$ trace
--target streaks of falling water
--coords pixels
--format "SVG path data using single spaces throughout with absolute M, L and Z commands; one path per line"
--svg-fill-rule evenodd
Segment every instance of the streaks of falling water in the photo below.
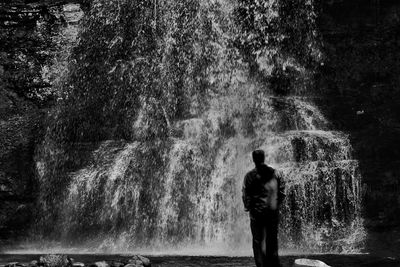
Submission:
M 162 144 L 156 140 L 141 141 L 140 128 L 150 127 L 146 122 L 154 115 L 139 109 L 137 121 L 132 124 L 138 133 L 136 142 L 112 141 L 103 142 L 97 149 L 91 152 L 90 158 L 80 170 L 69 173 L 69 187 L 63 188 L 65 197 L 57 207 L 57 221 L 56 230 L 62 232 L 62 241 L 68 242 L 72 240 L 87 247 L 89 241 L 94 247 L 114 251 L 126 251 L 141 248 L 165 251 L 175 246 L 181 249 L 212 249 L 232 252 L 251 248 L 248 221 L 241 202 L 241 187 L 244 174 L 252 168 L 250 154 L 253 149 L 261 148 L 266 151 L 268 163 L 280 170 L 287 183 L 287 197 L 282 207 L 280 233 L 281 247 L 321 251 L 353 251 L 360 247 L 364 236 L 361 215 L 360 176 L 357 162 L 352 157 L 352 151 L 348 136 L 340 132 L 330 131 L 330 124 L 316 107 L 305 98 L 293 97 L 261 96 L 255 108 L 255 116 L 245 115 L 246 104 L 253 108 L 254 98 L 262 90 L 248 81 L 246 72 L 239 68 L 228 71 L 231 82 L 227 90 L 237 91 L 217 96 L 209 101 L 211 107 L 196 118 L 176 122 L 170 138 Z M 218 26 L 216 21 L 212 26 L 219 28 L 215 32 L 219 49 L 226 50 L 230 34 Z M 231 16 L 233 5 L 221 0 L 223 20 Z M 39 159 L 37 165 L 41 176 L 46 177 L 46 162 Z M 55 183 L 52 178 L 41 179 L 41 183 Z M 224 60 L 218 56 L 218 65 L 225 65 Z M 225 77 L 208 77 L 211 79 L 229 79 Z M 243 94 L 235 99 L 234 94 Z M 253 98 L 246 102 L 248 96 Z
M 281 244 L 283 248 L 298 249 L 310 249 L 316 251 L 356 251 L 362 242 L 363 234 L 361 213 L 360 178 L 357 161 L 352 159 L 350 143 L 346 134 L 318 129 L 327 127 L 327 123 L 315 107 L 303 100 L 289 98 L 286 103 L 296 113 L 291 115 L 297 121 L 286 131 L 275 132 L 279 112 L 270 106 L 271 99 L 266 99 L 263 109 L 266 113 L 255 122 L 258 126 L 254 136 L 245 136 L 238 122 L 232 134 L 223 138 L 215 117 L 215 112 L 201 118 L 182 121 L 177 124 L 181 134 L 172 140 L 172 144 L 163 157 L 166 161 L 165 168 L 156 174 L 157 182 L 149 187 L 148 182 L 152 174 L 140 174 L 140 169 L 147 164 L 149 157 L 143 157 L 139 143 L 105 142 L 92 154 L 92 163 L 77 172 L 71 173 L 72 181 L 63 205 L 63 237 L 79 234 L 89 238 L 97 234 L 98 242 L 109 249 L 126 250 L 139 247 L 158 248 L 168 246 L 206 248 L 214 247 L 226 251 L 240 250 L 250 247 L 250 235 L 247 216 L 244 212 L 241 201 L 241 185 L 245 173 L 252 168 L 250 153 L 254 148 L 265 149 L 268 163 L 280 170 L 287 183 L 287 197 L 282 207 L 281 222 Z M 92 224 L 82 224 L 80 216 L 91 217 Z M 143 210 L 156 210 L 154 214 L 144 214 Z M 150 193 L 150 201 L 142 199 Z

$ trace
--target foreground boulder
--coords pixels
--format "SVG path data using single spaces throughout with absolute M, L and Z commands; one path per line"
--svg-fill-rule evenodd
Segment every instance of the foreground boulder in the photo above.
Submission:
M 105 261 L 98 261 L 100 262 L 96 262 L 90 265 L 90 267 L 109 267 L 110 265 Z
M 40 257 L 38 265 L 48 267 L 72 267 L 73 265 L 73 260 L 69 257 L 67 255 L 57 254 L 50 254 L 48 255 L 42 256 Z
M 120 261 L 114 261 L 116 260 L 109 262 L 110 267 L 123 267 L 127 264 Z
M 7 267 L 25 267 L 25 265 L 18 262 L 11 262 L 6 265 L 4 266 Z
M 147 258 L 140 255 L 134 255 L 129 261 L 129 263 L 124 267 L 150 267 L 151 265 L 150 260 Z
M 296 259 L 294 263 L 293 267 L 330 267 L 330 266 L 321 261 L 317 260 L 307 259 Z
M 18 262 L 11 262 L 2 267 L 151 267 L 151 263 L 149 259 L 140 255 L 133 256 L 128 260 L 124 260 L 100 261 L 89 264 L 87 264 L 80 262 L 76 262 L 71 258 L 67 255 L 59 254 L 48 254 L 40 257 L 39 261 L 34 260 L 27 265 L 22 264 Z

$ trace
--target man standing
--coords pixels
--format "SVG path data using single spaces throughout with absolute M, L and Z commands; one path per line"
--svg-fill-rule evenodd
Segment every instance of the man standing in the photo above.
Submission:
M 278 254 L 278 242 L 277 238 L 278 228 L 279 205 L 283 200 L 285 196 L 284 189 L 284 183 L 274 169 L 264 163 L 265 159 L 265 154 L 263 150 L 254 150 L 252 155 L 255 168 L 246 174 L 243 185 L 243 200 L 246 211 L 250 211 L 251 229 L 253 240 L 253 249 L 255 261 L 257 267 L 276 267 L 280 266 Z

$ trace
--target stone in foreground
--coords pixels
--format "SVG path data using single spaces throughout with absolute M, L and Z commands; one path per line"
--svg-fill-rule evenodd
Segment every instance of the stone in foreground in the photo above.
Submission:
M 145 267 L 150 267 L 151 265 L 150 260 L 147 258 L 140 255 L 137 255 L 137 256 L 141 262 L 142 262 Z
M 96 262 L 90 265 L 92 267 L 109 267 L 109 264 L 105 261 L 98 261 L 100 262 Z
M 129 264 L 124 267 L 132 267 L 136 266 L 139 267 L 141 266 L 146 267 L 150 267 L 151 265 L 150 260 L 147 258 L 140 255 L 135 255 L 129 260 Z
M 330 266 L 321 261 L 317 260 L 307 259 L 296 259 L 294 263 L 293 267 L 330 267 Z
M 7 267 L 24 267 L 25 265 L 21 263 L 17 262 L 11 262 L 6 265 L 4 266 Z
M 38 264 L 42 266 L 49 267 L 69 267 L 73 265 L 72 261 L 67 255 L 59 254 L 48 254 L 50 255 L 45 255 L 40 257 L 39 262 Z
M 124 267 L 125 265 L 126 264 L 120 261 L 114 261 L 116 260 L 109 262 L 110 267 Z

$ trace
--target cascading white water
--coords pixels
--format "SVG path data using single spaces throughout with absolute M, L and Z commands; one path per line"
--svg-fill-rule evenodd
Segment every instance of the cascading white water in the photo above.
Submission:
M 110 141 L 102 143 L 91 155 L 91 163 L 86 167 L 71 174 L 71 183 L 64 201 L 61 220 L 64 239 L 75 233 L 97 239 L 94 245 L 105 249 L 123 251 L 139 247 L 149 249 L 194 248 L 198 250 L 212 248 L 219 253 L 230 253 L 234 251 L 249 251 L 251 240 L 248 217 L 244 211 L 241 196 L 242 181 L 246 172 L 252 169 L 251 150 L 258 148 L 266 150 L 266 162 L 281 171 L 286 183 L 287 196 L 282 208 L 280 237 L 282 248 L 318 251 L 355 251 L 362 241 L 363 235 L 361 212 L 360 178 L 357 162 L 351 158 L 351 147 L 347 136 L 343 133 L 318 129 L 326 129 L 328 124 L 316 107 L 304 100 L 288 98 L 280 100 L 289 106 L 296 120 L 284 131 L 277 132 L 279 112 L 270 106 L 272 98 L 266 97 L 261 108 L 265 113 L 252 122 L 257 125 L 255 135 L 247 136 L 243 130 L 243 123 L 239 118 L 231 121 L 231 133 L 221 137 L 222 128 L 218 114 L 215 110 L 206 113 L 204 117 L 182 121 L 176 123 L 176 131 L 181 134 L 173 138 L 168 149 L 159 151 L 164 167 L 147 174 L 141 169 L 145 161 L 154 160 L 146 155 L 143 144 L 137 141 L 132 143 Z M 89 225 L 87 219 L 82 220 L 81 216 L 91 217 Z M 83 229 L 90 229 L 86 234 Z
M 207 72 L 209 85 L 221 79 L 218 92 L 210 93 L 207 106 L 202 110 L 198 107 L 191 119 L 169 120 L 161 101 L 155 101 L 153 96 L 139 96 L 142 103 L 132 122 L 133 142 L 111 140 L 100 142 L 95 149 L 89 148 L 78 170 L 67 172 L 61 163 L 62 179 L 57 180 L 52 177 L 51 162 L 57 153 L 62 154 L 49 144 L 44 145 L 51 159 L 38 157 L 40 183 L 45 185 L 52 183 L 48 188 L 56 187 L 61 198 L 56 200 L 43 198 L 43 209 L 52 214 L 55 226 L 52 231 L 57 233 L 62 242 L 107 251 L 130 251 L 140 249 L 160 251 L 177 251 L 190 250 L 197 253 L 204 249 L 208 253 L 236 254 L 250 253 L 251 241 L 248 215 L 244 212 L 241 196 L 242 181 L 246 172 L 252 169 L 251 152 L 258 147 L 265 150 L 267 163 L 279 170 L 286 182 L 286 198 L 282 206 L 280 233 L 281 248 L 316 251 L 357 251 L 362 245 L 364 234 L 361 212 L 361 181 L 357 161 L 353 159 L 350 141 L 346 134 L 332 130 L 330 124 L 316 106 L 306 97 L 290 96 L 275 96 L 267 93 L 267 89 L 253 83 L 237 51 L 228 51 L 233 25 L 218 25 L 217 21 L 225 24 L 233 9 L 225 0 L 215 1 L 200 1 L 205 10 L 219 1 L 218 11 L 206 15 L 214 16 L 211 27 L 216 40 L 212 47 L 217 55 L 215 70 Z M 166 120 L 169 133 L 165 139 L 147 138 L 145 129 L 159 126 L 154 123 L 157 109 L 163 109 L 162 117 Z M 48 211 L 46 201 L 56 204 L 56 210 Z M 163 61 L 164 72 L 169 72 L 167 63 Z M 175 40 L 168 42 L 172 51 Z M 229 66 L 232 54 L 236 61 Z M 54 184 L 60 180 L 66 183 L 62 185 Z

